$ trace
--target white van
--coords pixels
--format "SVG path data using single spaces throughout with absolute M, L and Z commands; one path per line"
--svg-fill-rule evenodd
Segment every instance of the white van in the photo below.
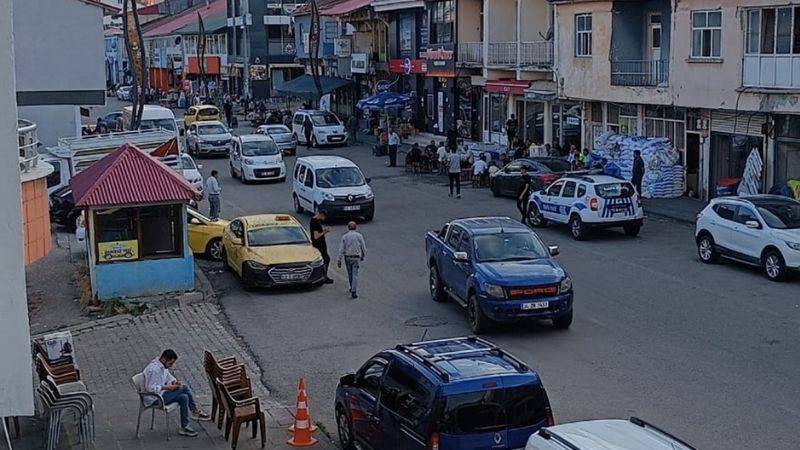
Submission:
M 161 128 L 174 133 L 175 137 L 179 136 L 178 128 L 174 113 L 170 109 L 156 105 L 145 105 L 144 108 L 140 125 L 139 130 L 157 129 Z M 123 129 L 128 130 L 131 124 L 133 111 L 131 106 L 127 106 L 123 108 L 122 117 Z
M 370 179 L 365 177 L 357 165 L 345 158 L 337 156 L 310 156 L 297 158 L 293 173 L 292 192 L 295 211 L 301 213 L 306 210 L 313 211 L 324 211 L 328 217 L 363 217 L 367 222 L 374 218 L 374 195 L 369 185 Z
M 233 178 L 238 178 L 244 183 L 260 180 L 278 180 L 282 182 L 286 180 L 286 169 L 281 152 L 276 143 L 269 136 L 262 134 L 249 134 L 233 137 L 229 161 L 230 173 Z
M 301 110 L 295 112 L 292 122 L 292 133 L 296 142 L 307 145 L 304 129 L 304 123 L 308 117 L 314 127 L 310 138 L 312 147 L 316 147 L 324 145 L 331 145 L 346 144 L 348 136 L 344 126 L 337 116 L 329 111 L 321 110 Z

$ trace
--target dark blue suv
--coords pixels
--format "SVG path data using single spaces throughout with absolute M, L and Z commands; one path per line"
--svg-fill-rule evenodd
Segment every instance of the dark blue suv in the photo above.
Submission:
M 513 449 L 524 448 L 530 435 L 542 427 L 554 425 L 548 397 L 538 375 L 523 362 L 487 341 L 476 337 L 460 337 L 401 345 L 379 353 L 366 362 L 357 373 L 342 377 L 337 388 L 335 408 L 340 441 L 344 449 L 365 448 L 380 450 L 444 450 Z

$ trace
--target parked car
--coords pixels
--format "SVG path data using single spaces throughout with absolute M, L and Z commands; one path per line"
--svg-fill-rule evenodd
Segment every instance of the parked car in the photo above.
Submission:
M 128 85 L 119 86 L 116 91 L 116 96 L 118 100 L 123 101 L 131 101 L 132 97 L 132 86 Z
M 550 222 L 561 224 L 567 224 L 574 239 L 579 240 L 585 239 L 591 229 L 622 227 L 627 236 L 637 236 L 644 222 L 644 215 L 639 196 L 630 182 L 606 175 L 592 175 L 574 176 L 570 175 L 560 179 L 546 188 L 531 195 L 528 206 L 528 222 L 535 227 L 545 226 Z
M 76 222 L 82 211 L 74 206 L 75 204 L 70 185 L 66 185 L 55 190 L 49 195 L 50 203 L 49 211 L 51 221 L 64 227 L 71 232 L 76 230 Z
M 356 373 L 343 376 L 339 381 L 336 392 L 335 411 L 340 442 L 343 449 L 365 448 L 378 450 L 482 449 L 518 449 L 524 447 L 529 436 L 544 426 L 553 425 L 553 417 L 547 393 L 537 373 L 523 362 L 490 342 L 474 337 L 460 337 L 400 345 L 377 354 L 366 362 Z
M 695 236 L 700 260 L 705 263 L 715 263 L 721 256 L 753 265 L 761 266 L 767 278 L 773 281 L 785 280 L 790 271 L 800 270 L 800 201 L 781 196 L 769 195 L 759 195 L 742 197 L 721 197 L 713 199 L 697 216 Z
M 156 130 L 161 129 L 171 132 L 177 138 L 179 135 L 177 123 L 173 111 L 168 108 L 156 105 L 144 105 L 143 113 L 140 123 L 139 130 Z M 133 119 L 133 111 L 132 106 L 125 106 L 122 112 L 122 125 L 125 130 L 129 130 Z
M 241 279 L 245 288 L 270 287 L 289 285 L 321 285 L 326 279 L 323 260 L 319 251 L 311 245 L 311 241 L 307 232 L 295 218 L 287 214 L 264 214 L 237 218 L 231 221 L 225 229 L 223 235 L 222 261 L 224 269 L 234 271 Z
M 489 180 L 489 186 L 494 196 L 505 196 L 516 197 L 518 191 L 522 182 L 521 168 L 526 168 L 531 179 L 531 189 L 539 191 L 570 171 L 570 164 L 562 158 L 546 157 L 521 158 L 513 161 L 491 176 Z
M 284 125 L 262 125 L 257 128 L 256 133 L 267 135 L 273 139 L 281 151 L 283 155 L 295 155 L 297 143 L 290 129 Z
M 238 178 L 244 183 L 261 180 L 278 180 L 282 182 L 286 180 L 286 168 L 281 153 L 276 144 L 269 136 L 262 134 L 251 134 L 249 135 L 235 136 L 232 141 L 229 163 L 230 173 L 233 178 Z
M 199 170 L 203 166 L 197 164 L 191 156 L 187 154 L 180 154 L 180 165 L 179 169 L 182 176 L 200 192 L 203 193 L 203 180 L 202 175 Z
M 122 125 L 122 111 L 116 111 L 118 112 L 113 112 L 106 115 L 102 118 L 102 120 L 106 127 L 111 131 L 122 131 L 121 127 Z
M 322 210 L 330 217 L 362 217 L 367 221 L 373 220 L 375 208 L 373 192 L 369 185 L 370 179 L 365 177 L 357 165 L 348 159 L 337 156 L 312 156 L 297 158 L 293 174 L 292 193 L 295 210 L 300 214 L 306 210 L 313 211 Z
M 194 123 L 204 121 L 221 121 L 221 115 L 219 109 L 213 105 L 198 105 L 196 106 L 190 106 L 186 111 L 184 118 L 184 129 L 188 131 L 189 126 Z
M 219 219 L 214 221 L 202 214 L 194 208 L 187 208 L 188 228 L 188 240 L 189 246 L 193 253 L 205 255 L 208 259 L 219 261 L 222 257 L 222 237 L 225 227 L 229 224 L 229 220 Z
M 426 233 L 426 248 L 430 293 L 433 301 L 444 302 L 450 297 L 465 308 L 471 330 L 477 334 L 485 332 L 491 322 L 515 322 L 525 320 L 550 319 L 555 327 L 565 329 L 571 325 L 573 318 L 573 291 L 571 278 L 553 257 L 558 254 L 558 247 L 545 245 L 537 235 L 522 223 L 506 217 L 479 217 L 454 220 L 444 225 L 440 231 Z
M 322 110 L 299 110 L 294 113 L 292 124 L 292 131 L 295 141 L 307 145 L 303 127 L 306 118 L 310 119 L 313 126 L 313 130 L 311 136 L 311 147 L 317 147 L 323 145 L 331 145 L 346 144 L 348 135 L 343 124 L 336 115 L 330 112 Z
M 531 435 L 524 450 L 604 450 L 608 449 L 623 450 L 696 450 L 695 448 L 678 438 L 658 427 L 635 417 L 628 420 L 617 419 L 585 421 L 548 426 Z
M 230 151 L 231 145 L 232 135 L 221 121 L 216 120 L 214 121 L 204 121 L 192 123 L 188 128 L 186 135 L 186 145 L 189 151 L 193 156 L 202 157 L 210 155 L 228 155 Z

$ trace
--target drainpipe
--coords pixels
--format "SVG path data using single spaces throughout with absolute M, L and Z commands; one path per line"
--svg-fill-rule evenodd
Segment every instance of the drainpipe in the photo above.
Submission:
M 521 0 L 515 0 L 516 10 L 516 46 L 515 44 L 516 52 L 516 68 L 515 72 L 516 78 L 519 81 L 521 72 L 520 67 L 521 58 L 520 60 L 521 52 L 521 32 L 520 28 L 521 22 L 520 18 L 521 10 Z

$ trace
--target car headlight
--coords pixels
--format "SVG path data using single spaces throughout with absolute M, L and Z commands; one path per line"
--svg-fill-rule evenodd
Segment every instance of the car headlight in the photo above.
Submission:
M 249 165 L 250 165 L 254 164 L 254 160 L 249 158 L 245 158 L 243 161 L 244 164 Z
M 199 138 L 196 139 L 198 140 L 196 140 L 198 144 L 205 144 L 205 141 L 203 139 Z
M 800 242 L 797 242 L 785 241 L 786 245 L 792 249 L 800 251 Z
M 311 267 L 316 268 L 321 267 L 324 263 L 323 257 L 322 259 L 321 257 L 311 262 L 310 265 Z
M 500 286 L 488 283 L 484 283 L 484 290 L 487 295 L 491 297 L 500 298 L 504 298 L 506 297 L 504 289 Z
M 568 276 L 567 276 L 561 280 L 559 288 L 559 294 L 564 293 L 572 289 L 572 282 L 570 277 Z
M 374 197 L 374 193 L 372 191 L 368 191 L 365 195 L 365 198 L 368 199 L 373 199 Z
M 262 270 L 267 268 L 268 267 L 264 265 L 255 261 L 246 261 L 246 263 L 250 268 Z
M 334 201 L 335 199 L 335 198 L 332 194 L 328 193 L 324 193 L 323 196 L 323 200 L 330 201 Z

